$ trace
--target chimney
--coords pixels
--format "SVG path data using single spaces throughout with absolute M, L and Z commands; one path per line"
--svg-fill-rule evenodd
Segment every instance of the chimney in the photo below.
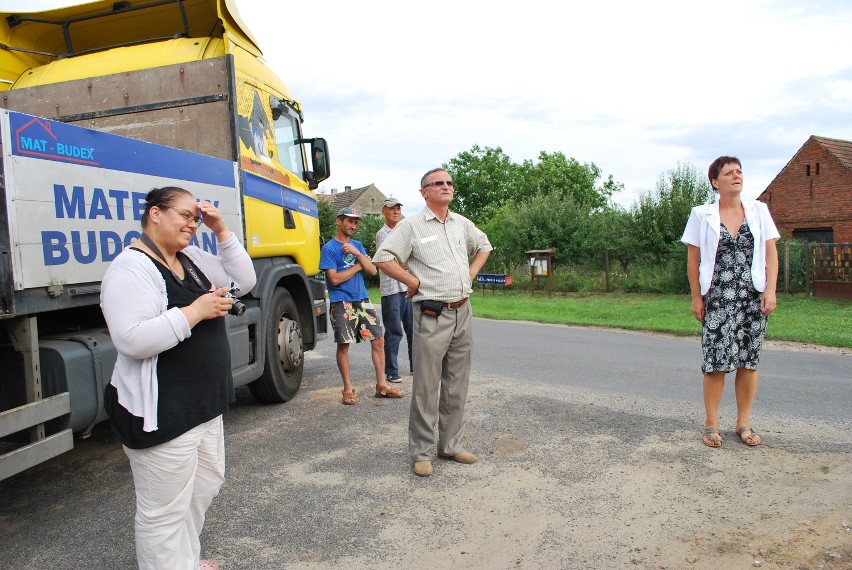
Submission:
M 337 193 L 337 188 L 332 188 L 331 191 L 331 195 L 336 195 Z
M 348 185 L 346 187 L 345 185 L 344 191 L 347 192 L 345 191 L 350 191 L 352 187 Z

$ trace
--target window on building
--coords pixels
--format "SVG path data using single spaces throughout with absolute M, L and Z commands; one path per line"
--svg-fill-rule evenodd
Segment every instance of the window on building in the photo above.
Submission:
M 810 243 L 834 243 L 832 228 L 809 228 L 805 229 L 793 229 L 793 237 Z
M 808 177 L 810 177 L 810 172 L 811 168 L 809 163 L 805 168 L 807 178 Z

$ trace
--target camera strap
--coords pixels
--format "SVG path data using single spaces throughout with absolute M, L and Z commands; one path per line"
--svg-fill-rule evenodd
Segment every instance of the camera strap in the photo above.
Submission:
M 150 238 L 143 232 L 140 236 L 140 240 L 158 257 L 159 257 L 170 271 L 179 284 L 183 282 L 169 264 L 160 250 Z M 176 257 L 181 264 L 188 275 L 190 275 L 197 285 L 203 290 L 208 290 L 203 283 L 192 265 L 185 255 L 181 252 L 177 252 Z

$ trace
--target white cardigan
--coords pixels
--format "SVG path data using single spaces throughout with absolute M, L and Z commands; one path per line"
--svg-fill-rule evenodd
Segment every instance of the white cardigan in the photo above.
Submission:
M 143 431 L 149 432 L 157 430 L 158 385 L 156 373 L 158 354 L 173 347 L 191 335 L 189 323 L 179 308 L 167 309 L 167 285 L 155 264 L 146 254 L 134 249 L 126 248 L 111 263 L 103 279 L 101 287 L 101 307 L 113 342 L 118 352 L 116 365 L 110 383 L 117 388 L 119 403 L 133 415 L 143 418 Z M 232 233 L 231 238 L 217 245 L 217 256 L 193 246 L 186 247 L 183 251 L 199 268 L 216 288 L 229 285 L 233 280 L 241 295 L 249 292 L 256 282 L 254 266 L 246 251 Z
M 700 251 L 699 282 L 701 295 L 705 295 L 710 290 L 721 230 L 721 223 L 718 203 L 697 206 L 692 209 L 681 242 L 698 247 Z M 766 285 L 766 241 L 778 239 L 780 235 L 765 203 L 757 201 L 743 201 L 745 217 L 755 241 L 754 253 L 751 268 L 751 276 L 756 291 L 764 292 Z

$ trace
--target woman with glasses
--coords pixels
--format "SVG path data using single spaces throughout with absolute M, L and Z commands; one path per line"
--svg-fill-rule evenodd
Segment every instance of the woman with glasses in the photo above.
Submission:
M 232 385 L 230 354 L 225 319 L 234 301 L 226 296 L 232 285 L 245 294 L 255 285 L 256 277 L 251 259 L 213 204 L 196 200 L 190 192 L 177 186 L 153 189 L 147 194 L 140 239 L 119 254 L 109 267 L 102 282 L 101 306 L 118 355 L 112 378 L 105 391 L 105 405 L 113 432 L 122 443 L 131 465 L 136 495 L 135 537 L 138 566 L 142 569 L 180 569 L 217 568 L 214 562 L 200 560 L 200 536 L 207 509 L 224 481 L 224 444 L 222 416 L 231 401 Z M 203 222 L 217 237 L 217 254 L 211 254 L 189 244 Z

